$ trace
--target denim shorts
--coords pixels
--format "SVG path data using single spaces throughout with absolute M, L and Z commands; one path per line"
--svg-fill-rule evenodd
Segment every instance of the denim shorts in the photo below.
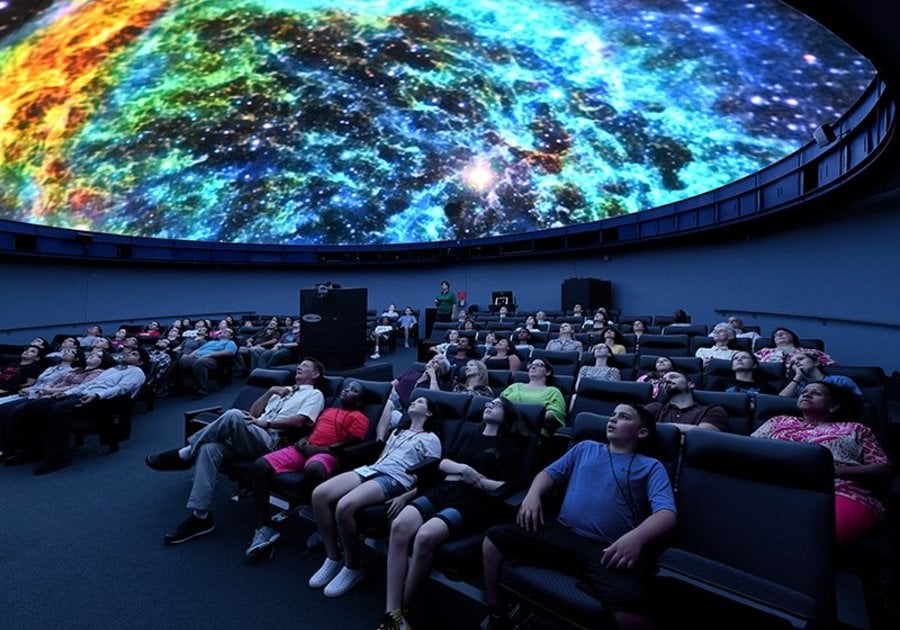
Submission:
M 389 475 L 382 473 L 367 478 L 359 473 L 356 473 L 365 481 L 375 481 L 381 486 L 386 500 L 392 499 L 404 493 L 406 489 L 401 483 Z

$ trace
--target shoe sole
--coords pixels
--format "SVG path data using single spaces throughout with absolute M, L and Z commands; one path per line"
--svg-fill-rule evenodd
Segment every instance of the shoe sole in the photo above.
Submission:
M 268 541 L 255 547 L 248 548 L 245 552 L 246 557 L 250 558 L 254 558 L 268 551 L 273 551 L 276 544 L 280 541 L 281 535 L 279 534 Z
M 187 537 L 179 539 L 171 539 L 167 537 L 164 538 L 165 543 L 169 545 L 177 545 L 188 541 L 194 538 L 208 534 L 216 530 L 214 525 L 207 529 L 200 531 L 194 533 Z

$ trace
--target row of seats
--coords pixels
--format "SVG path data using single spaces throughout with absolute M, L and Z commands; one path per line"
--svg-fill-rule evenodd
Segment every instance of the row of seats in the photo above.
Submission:
M 657 580 L 663 587 L 670 582 L 715 595 L 736 605 L 749 607 L 757 613 L 800 622 L 818 620 L 829 626 L 834 619 L 833 488 L 833 472 L 829 452 L 819 447 L 730 436 L 711 432 L 694 432 L 686 436 L 682 448 L 681 435 L 672 425 L 660 425 L 660 456 L 677 488 L 679 526 L 676 538 L 662 556 Z M 500 584 L 518 600 L 583 627 L 593 627 L 608 615 L 598 600 L 578 589 L 575 578 L 539 567 L 506 566 Z M 436 402 L 443 418 L 442 444 L 446 448 L 465 432 L 477 430 L 487 398 L 417 388 L 411 396 L 423 396 Z M 435 554 L 434 569 L 452 579 L 476 579 L 481 569 L 480 549 L 484 531 L 440 545 Z M 542 424 L 543 406 L 519 405 L 533 436 L 515 488 L 524 490 L 535 473 L 537 435 Z M 246 407 L 269 385 L 288 381 L 289 373 L 278 370 L 256 370 L 234 403 Z M 578 412 L 566 447 L 583 439 L 605 440 L 605 417 L 597 413 Z M 356 514 L 364 536 L 386 542 L 389 530 L 385 506 L 370 506 Z M 375 424 L 386 399 L 390 384 L 362 381 L 370 399 L 365 412 Z M 301 484 L 297 472 L 276 476 L 276 494 L 296 505 L 309 499 L 293 492 Z M 510 521 L 515 511 L 515 501 L 508 496 L 513 487 L 497 498 L 497 521 Z M 344 378 L 326 378 L 326 405 L 334 405 Z M 414 471 L 423 486 L 437 480 L 434 463 Z M 755 537 L 768 537 L 763 554 L 747 543 Z M 342 469 L 368 462 L 364 459 L 350 462 L 341 454 Z M 196 426 L 197 417 L 187 419 L 186 433 Z M 229 469 L 231 476 L 242 473 L 240 464 Z M 368 456 L 377 456 L 377 447 Z

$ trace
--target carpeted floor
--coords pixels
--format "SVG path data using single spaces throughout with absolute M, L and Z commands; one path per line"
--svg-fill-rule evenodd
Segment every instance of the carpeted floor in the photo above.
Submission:
M 73 453 L 74 465 L 44 477 L 33 477 L 31 466 L 0 468 L 0 528 L 4 542 L 0 556 L 0 627 L 5 629 L 44 628 L 88 629 L 109 628 L 222 628 L 284 626 L 311 628 L 375 628 L 383 611 L 385 558 L 381 553 L 367 548 L 364 557 L 367 579 L 344 597 L 332 600 L 307 587 L 307 580 L 322 562 L 323 554 L 306 550 L 306 539 L 314 528 L 311 522 L 296 516 L 283 526 L 284 538 L 271 560 L 249 565 L 243 554 L 252 533 L 252 503 L 230 501 L 231 482 L 221 477 L 214 509 L 217 529 L 211 534 L 175 547 L 165 546 L 162 537 L 188 515 L 184 506 L 190 486 L 190 472 L 158 473 L 144 465 L 145 454 L 182 445 L 183 410 L 231 402 L 242 384 L 237 382 L 198 403 L 184 397 L 159 400 L 153 413 L 135 416 L 132 436 L 115 455 L 99 456 L 96 436 L 88 436 L 86 445 Z M 414 625 L 430 628 L 474 628 L 483 616 L 481 604 L 433 581 L 426 589 L 413 617 Z M 415 349 L 401 349 L 379 361 L 392 363 L 397 375 L 415 359 Z

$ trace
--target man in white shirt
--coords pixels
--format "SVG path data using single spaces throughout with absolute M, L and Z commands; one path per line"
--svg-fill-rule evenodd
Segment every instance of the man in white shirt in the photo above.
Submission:
M 49 409 L 47 437 L 45 443 L 45 461 L 34 470 L 35 475 L 48 474 L 67 466 L 71 463 L 68 453 L 68 444 L 72 426 L 80 420 L 90 420 L 108 411 L 104 406 L 106 402 L 121 396 L 135 397 L 146 380 L 146 371 L 150 365 L 148 353 L 142 349 L 124 350 L 121 364 L 107 369 L 95 378 L 67 390 L 58 396 L 62 399 Z
M 324 375 L 324 367 L 317 359 L 305 358 L 296 369 L 295 386 L 273 386 L 254 402 L 249 411 L 231 409 L 189 438 L 187 446 L 147 456 L 145 462 L 150 468 L 161 471 L 194 469 L 192 488 L 186 507 L 193 511 L 174 531 L 165 535 L 165 543 L 174 545 L 211 532 L 214 528 L 213 516 L 209 509 L 212 502 L 218 472 L 224 460 L 237 458 L 254 460 L 276 449 L 279 445 L 282 430 L 314 423 L 324 407 L 323 393 L 312 386 Z

